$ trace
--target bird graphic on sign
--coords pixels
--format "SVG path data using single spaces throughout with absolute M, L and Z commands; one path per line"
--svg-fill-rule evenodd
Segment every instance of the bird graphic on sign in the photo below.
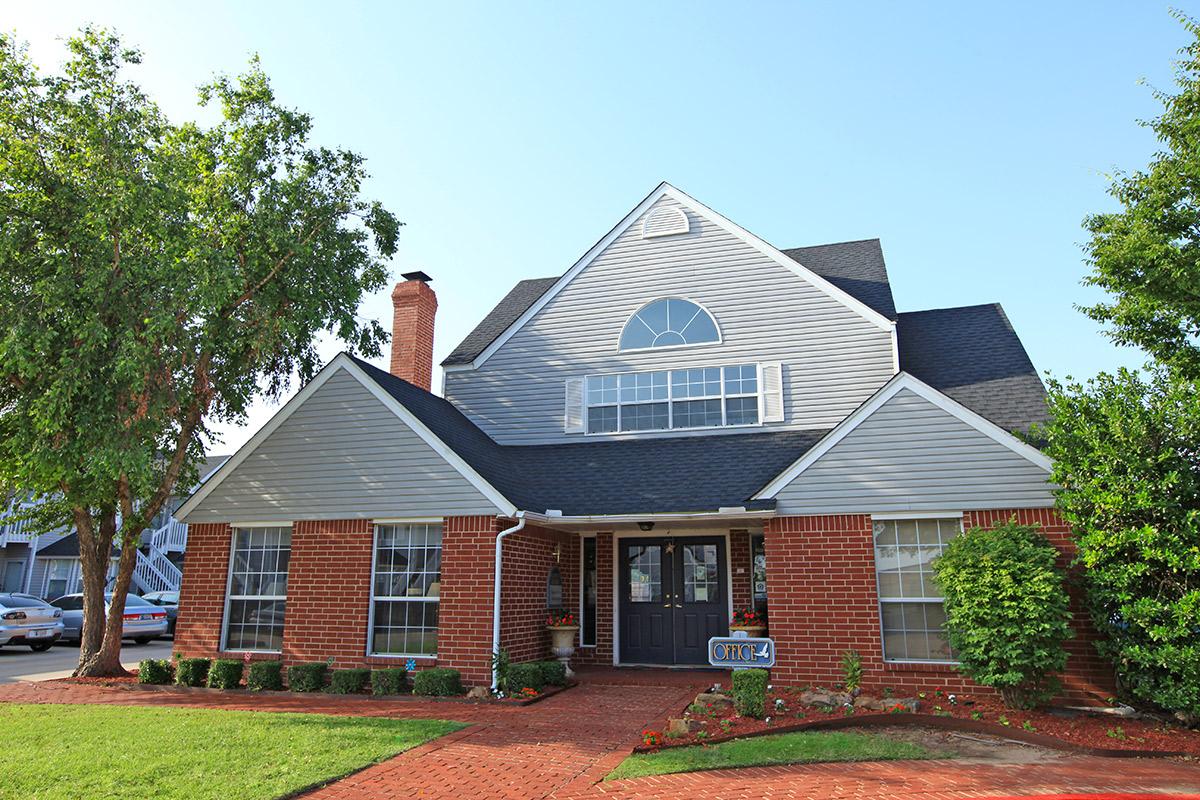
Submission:
M 768 646 L 765 642 L 759 651 L 755 654 L 756 657 L 765 659 L 769 657 L 768 654 Z

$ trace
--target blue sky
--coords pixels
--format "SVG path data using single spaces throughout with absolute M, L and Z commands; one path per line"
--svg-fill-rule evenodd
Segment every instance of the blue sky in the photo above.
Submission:
M 283 101 L 315 115 L 317 141 L 364 153 L 373 177 L 367 189 L 406 222 L 393 273 L 419 268 L 433 275 L 440 302 L 435 359 L 440 360 L 518 279 L 560 274 L 662 179 L 671 182 L 780 248 L 870 237 L 881 237 L 898 307 L 907 310 L 1000 301 L 1040 370 L 1080 377 L 1142 360 L 1139 353 L 1115 349 L 1073 305 L 1095 301 L 1099 294 L 1082 286 L 1082 217 L 1114 206 L 1106 194 L 1109 172 L 1142 167 L 1156 147 L 1152 136 L 1134 123 L 1159 111 L 1147 85 L 1170 88 L 1172 60 L 1188 35 L 1157 3 L 558 3 L 109 3 L 93 1 L 7 4 L 0 24 L 30 42 L 33 57 L 48 67 L 62 60 L 61 36 L 90 21 L 114 27 L 146 54 L 135 76 L 174 119 L 196 118 L 195 86 L 217 72 L 236 72 L 257 52 Z M 220 452 L 236 448 L 272 413 L 273 406 L 259 403 L 245 428 L 225 430 Z M 390 322 L 390 303 L 383 292 L 364 303 L 362 313 Z M 1174 5 L 1198 15 L 1197 2 Z

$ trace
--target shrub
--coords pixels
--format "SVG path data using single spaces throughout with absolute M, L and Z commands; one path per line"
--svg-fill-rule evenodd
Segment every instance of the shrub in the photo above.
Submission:
M 515 695 L 525 688 L 531 688 L 539 692 L 544 688 L 545 683 L 541 666 L 541 662 L 527 662 L 523 663 L 510 665 L 507 676 L 506 687 L 508 694 Z
M 211 688 L 226 689 L 236 689 L 240 687 L 245 664 L 241 660 L 229 659 L 217 659 L 212 664 L 208 672 L 207 681 L 207 686 Z
M 567 683 L 566 666 L 562 662 L 554 660 L 537 662 L 541 673 L 543 684 L 553 686 L 562 686 Z
M 251 661 L 246 678 L 247 688 L 252 691 L 273 690 L 283 690 L 282 667 L 282 662 L 275 660 L 269 661 Z
M 366 687 L 371 676 L 371 671 L 365 668 L 335 669 L 331 674 L 328 692 L 338 694 L 354 694 L 362 692 Z
M 507 691 L 509 672 L 511 661 L 509 654 L 505 649 L 499 648 L 493 653 L 492 662 L 493 675 L 495 680 L 495 684 L 499 689 Z
M 447 668 L 432 668 L 417 672 L 412 681 L 414 694 L 426 696 L 451 696 L 463 694 L 460 671 Z
M 1013 708 L 1026 708 L 1049 699 L 1057 686 L 1050 674 L 1066 667 L 1065 639 L 1071 636 L 1069 608 L 1063 573 L 1056 567 L 1057 551 L 1033 526 L 1019 525 L 1012 521 L 989 528 L 974 528 L 951 540 L 933 566 L 945 602 L 947 635 L 960 663 L 958 669 L 977 683 L 999 689 L 1005 704 Z
M 863 673 L 861 656 L 856 650 L 849 650 L 844 652 L 841 659 L 841 663 L 844 679 L 844 687 L 847 692 L 853 692 L 861 686 L 862 674 Z
M 209 658 L 179 658 L 176 663 L 176 684 L 183 686 L 189 686 L 196 687 L 205 685 L 211 662 Z
M 763 718 L 765 713 L 766 691 L 768 679 L 768 671 L 761 669 L 746 669 L 732 672 L 732 693 L 736 710 L 743 715 L 758 719 Z
M 142 684 L 155 684 L 159 685 L 172 683 L 173 679 L 170 661 L 165 659 L 146 659 L 139 662 L 138 673 L 138 681 Z
M 287 673 L 289 690 L 296 692 L 316 692 L 324 690 L 328 666 L 327 662 L 311 662 L 290 666 Z
M 371 671 L 371 683 L 372 693 L 376 695 L 393 695 L 407 692 L 407 671 L 403 668 L 384 668 Z

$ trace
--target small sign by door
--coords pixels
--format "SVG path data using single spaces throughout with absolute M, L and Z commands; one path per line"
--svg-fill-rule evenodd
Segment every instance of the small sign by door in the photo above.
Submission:
M 737 668 L 769 668 L 775 665 L 775 648 L 773 640 L 769 638 L 714 637 L 709 639 L 708 646 L 709 663 L 714 667 Z

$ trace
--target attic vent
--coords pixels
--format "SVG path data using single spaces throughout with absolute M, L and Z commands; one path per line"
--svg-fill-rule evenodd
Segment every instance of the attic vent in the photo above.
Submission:
M 644 239 L 687 233 L 689 229 L 689 221 L 685 212 L 677 208 L 659 208 L 646 215 L 643 222 L 642 237 Z

